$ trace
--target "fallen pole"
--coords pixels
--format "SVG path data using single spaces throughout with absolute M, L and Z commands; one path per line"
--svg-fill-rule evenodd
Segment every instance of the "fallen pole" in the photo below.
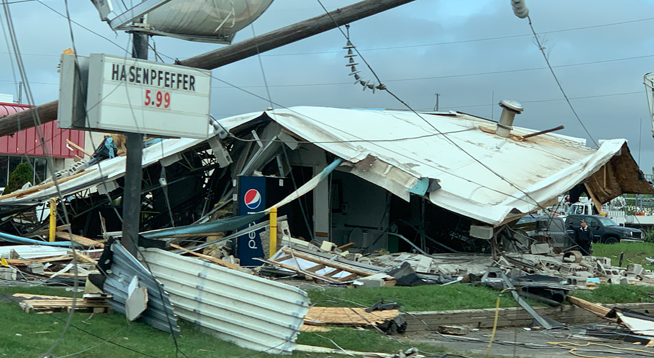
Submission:
M 215 69 L 300 40 L 308 38 L 335 28 L 385 11 L 416 0 L 364 0 L 349 6 L 338 9 L 329 13 L 306 20 L 212 51 L 177 62 L 180 65 L 205 69 Z M 0 136 L 10 135 L 19 131 L 36 126 L 33 114 L 37 111 L 41 124 L 47 123 L 57 119 L 58 101 L 54 101 L 0 118 Z

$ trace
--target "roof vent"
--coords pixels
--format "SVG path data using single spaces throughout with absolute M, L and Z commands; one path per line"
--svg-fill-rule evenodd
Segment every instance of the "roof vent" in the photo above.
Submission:
M 509 137 L 511 130 L 513 129 L 512 125 L 516 114 L 520 114 L 524 110 L 520 103 L 516 101 L 510 100 L 502 100 L 499 104 L 503 109 L 500 119 L 497 125 L 496 134 L 503 137 Z

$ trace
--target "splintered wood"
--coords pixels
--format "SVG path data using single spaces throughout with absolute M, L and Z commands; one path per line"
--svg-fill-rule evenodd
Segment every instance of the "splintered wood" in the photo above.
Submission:
M 98 241 L 93 240 L 79 235 L 71 234 L 67 232 L 60 232 L 56 232 L 56 237 L 62 239 L 72 241 L 86 247 L 93 247 L 104 248 L 104 244 Z
M 304 324 L 317 326 L 324 325 L 337 325 L 360 326 L 369 326 L 381 324 L 398 316 L 399 310 L 390 310 L 367 312 L 362 308 L 336 307 L 311 307 L 304 319 Z
M 91 294 L 78 297 L 74 303 L 72 297 L 51 296 L 16 293 L 12 295 L 19 303 L 22 310 L 28 313 L 31 311 L 42 312 L 69 311 L 74 308 L 76 310 L 89 310 L 95 313 L 102 313 L 110 311 L 109 299 L 113 296 L 104 294 Z
M 568 301 L 572 304 L 576 306 L 592 313 L 598 316 L 603 318 L 607 318 L 607 314 L 612 310 L 608 308 L 594 303 L 586 301 L 582 299 L 571 296 L 567 296 Z
M 282 248 L 282 255 L 274 259 L 270 259 L 267 261 L 281 268 L 297 272 L 305 276 L 335 284 L 344 284 L 355 280 L 360 277 L 366 277 L 374 275 L 374 272 L 364 270 L 345 264 L 304 253 L 286 248 Z M 300 262 L 305 262 L 311 266 L 306 268 L 301 268 Z

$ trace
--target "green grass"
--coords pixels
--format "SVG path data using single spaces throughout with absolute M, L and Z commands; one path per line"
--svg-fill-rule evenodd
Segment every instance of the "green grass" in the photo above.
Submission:
M 160 358 L 176 357 L 174 343 L 170 335 L 139 322 L 127 322 L 124 316 L 118 313 L 104 314 L 75 313 L 70 327 L 53 353 L 57 358 L 82 351 L 89 350 L 73 356 L 77 358 L 141 358 L 145 355 Z M 0 357 L 23 358 L 36 358 L 44 354 L 50 347 L 60 337 L 68 317 L 67 313 L 40 314 L 23 312 L 16 303 L 0 301 Z M 310 333 L 301 333 L 296 343 L 333 348 L 337 348 L 334 342 L 341 348 L 361 351 L 393 353 L 416 346 L 408 343 L 404 344 L 375 331 L 333 327 L 330 332 Z M 276 357 L 275 355 L 252 351 L 221 340 L 197 330 L 195 325 L 179 320 L 182 333 L 177 339 L 180 351 L 192 358 L 235 357 L 239 358 Z M 72 296 L 72 293 L 61 288 L 45 287 L 10 287 L 0 289 L 0 294 L 26 293 L 63 296 Z M 290 356 L 278 356 L 299 358 L 330 357 L 325 354 L 295 352 Z M 419 343 L 416 348 L 429 352 L 439 352 L 443 349 Z M 123 347 L 104 342 L 106 340 L 119 344 Z
M 603 284 L 593 291 L 583 290 L 578 290 L 571 295 L 591 302 L 603 304 L 622 303 L 654 302 L 654 298 L 650 294 L 654 294 L 654 287 L 630 285 L 621 285 Z
M 333 289 L 311 290 L 307 291 L 312 303 L 317 306 L 334 307 L 352 307 L 369 306 L 379 301 L 389 302 L 394 301 L 401 305 L 401 309 L 408 312 L 470 309 L 487 308 L 494 308 L 499 292 L 490 288 L 482 286 L 474 286 L 466 284 L 452 284 L 450 285 L 435 285 L 411 287 L 385 287 L 377 288 Z M 501 307 L 514 307 L 518 305 L 510 294 L 503 295 L 500 303 Z M 529 301 L 533 305 L 540 305 L 534 302 Z
M 322 346 L 333 348 L 339 348 L 334 345 L 334 342 L 343 349 L 350 350 L 372 352 L 397 352 L 400 350 L 405 351 L 411 347 L 415 347 L 426 353 L 433 353 L 438 352 L 442 354 L 445 350 L 441 347 L 436 347 L 425 344 L 409 344 L 395 339 L 395 336 L 385 336 L 374 330 L 361 330 L 348 328 L 330 327 L 331 331 L 314 334 L 301 333 L 296 343 L 305 345 Z
M 647 257 L 654 258 L 654 243 L 642 242 L 644 243 L 633 243 L 603 244 L 593 244 L 593 255 L 611 258 L 611 264 L 614 266 L 618 266 L 620 253 L 624 252 L 623 267 L 625 267 L 630 263 L 642 264 L 644 268 L 654 270 L 654 266 L 649 263 L 645 258 Z

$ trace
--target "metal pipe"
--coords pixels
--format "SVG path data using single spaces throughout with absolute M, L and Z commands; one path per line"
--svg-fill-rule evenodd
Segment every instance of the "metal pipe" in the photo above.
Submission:
M 525 139 L 552 132 L 564 129 L 564 127 L 565 126 L 561 125 L 560 126 L 553 128 L 530 134 L 523 136 L 523 139 Z
M 508 138 L 512 129 L 513 122 L 516 114 L 520 114 L 524 110 L 522 106 L 518 102 L 510 100 L 502 100 L 499 104 L 503 109 L 500 119 L 497 125 L 496 134 L 503 137 Z

